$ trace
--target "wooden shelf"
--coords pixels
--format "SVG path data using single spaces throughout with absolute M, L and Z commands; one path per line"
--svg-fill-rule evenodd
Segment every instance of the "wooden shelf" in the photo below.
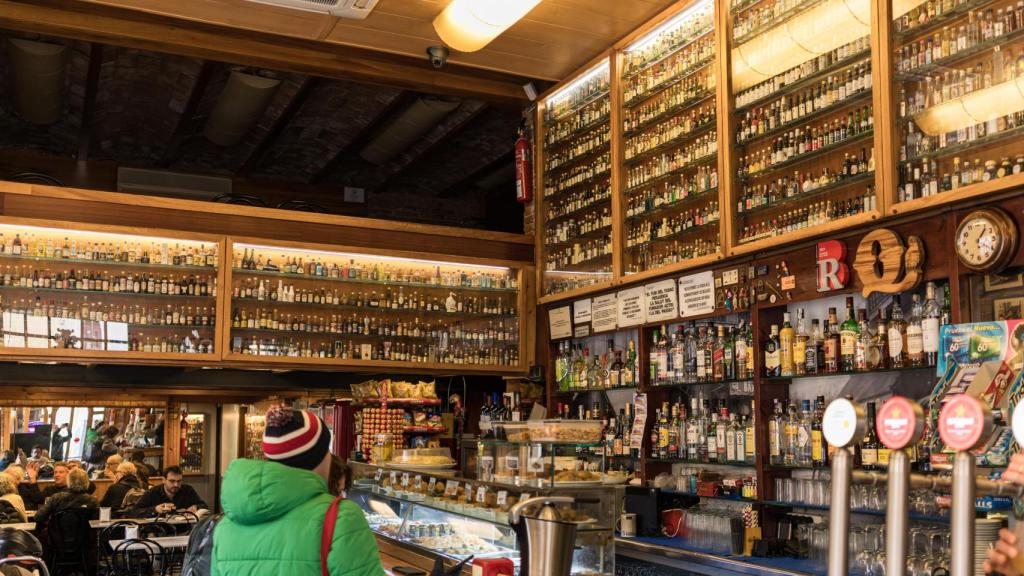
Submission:
M 891 214 L 897 215 L 910 213 L 970 199 L 994 193 L 1018 188 L 1024 185 L 1024 173 L 1020 173 L 1001 178 L 962 187 L 955 190 L 940 193 L 932 196 L 915 199 L 907 202 L 895 203 L 891 208 Z
M 232 352 L 224 353 L 222 365 L 232 367 L 252 368 L 259 365 L 306 370 L 335 370 L 342 368 L 355 372 L 388 372 L 421 374 L 425 373 L 438 374 L 482 374 L 487 375 L 524 374 L 528 371 L 526 366 L 507 366 L 467 364 L 405 362 L 385 360 L 346 360 L 331 358 L 317 358 L 245 355 Z
M 735 256 L 753 253 L 779 247 L 787 243 L 793 243 L 822 235 L 833 234 L 843 230 L 861 225 L 879 219 L 878 211 L 871 211 L 844 218 L 839 219 L 815 226 L 795 231 L 790 233 L 740 244 L 732 248 L 731 255 Z

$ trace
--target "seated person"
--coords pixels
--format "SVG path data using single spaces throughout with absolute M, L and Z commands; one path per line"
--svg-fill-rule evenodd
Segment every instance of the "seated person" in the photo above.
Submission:
M 150 488 L 126 515 L 131 518 L 139 518 L 150 517 L 169 513 L 175 511 L 189 511 L 194 513 L 202 509 L 208 509 L 207 505 L 201 498 L 192 486 L 183 483 L 183 474 L 181 468 L 177 466 L 170 466 L 164 472 L 165 482 L 161 485 Z
M 44 500 L 56 494 L 67 490 L 67 478 L 69 471 L 72 469 L 69 463 L 58 462 L 53 465 L 53 483 L 42 490 L 42 495 Z M 89 485 L 88 493 L 93 494 L 97 488 L 90 480 Z
M 27 510 L 36 510 L 45 500 L 37 484 L 38 476 L 38 465 L 34 463 L 29 465 L 28 471 L 19 465 L 10 465 L 3 472 L 14 482 L 18 493 L 22 498 Z
M 55 515 L 60 512 L 75 509 L 85 510 L 87 519 L 94 519 L 98 517 L 98 504 L 95 498 L 87 493 L 90 481 L 84 471 L 75 470 L 68 473 L 68 490 L 56 494 L 47 500 L 39 509 L 36 514 L 35 519 L 37 526 L 44 526 Z
M 123 457 L 118 454 L 114 454 L 107 457 L 105 466 L 94 473 L 94 477 L 100 479 L 105 479 L 114 480 L 116 475 L 117 468 L 123 461 Z
M 8 474 L 0 474 L 0 501 L 4 502 L 4 509 L 8 505 L 16 511 L 21 518 L 16 521 L 21 522 L 26 522 L 27 516 L 24 501 L 17 492 L 17 487 Z M 11 518 L 6 519 L 11 521 Z
M 131 463 L 135 465 L 136 471 L 136 475 L 143 484 L 148 487 L 149 483 L 149 478 L 157 472 L 150 465 L 145 462 L 145 451 L 140 449 L 132 451 L 130 458 Z
M 129 462 L 122 462 L 117 469 L 115 483 L 109 487 L 99 506 L 112 508 L 113 517 L 120 517 L 124 511 L 133 508 L 146 492 L 146 486 L 139 480 L 135 466 Z

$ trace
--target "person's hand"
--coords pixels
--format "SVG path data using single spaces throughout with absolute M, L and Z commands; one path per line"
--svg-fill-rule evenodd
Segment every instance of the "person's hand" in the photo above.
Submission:
M 194 505 L 187 508 L 187 511 L 191 512 L 194 514 L 198 512 L 199 508 L 197 505 Z
M 984 570 L 986 574 L 994 572 L 997 572 L 1006 576 L 1021 576 L 1022 573 L 1014 566 L 1013 561 L 1021 552 L 1017 546 L 1018 540 L 1015 534 L 1005 528 L 1000 530 L 999 538 L 994 547 L 988 551 L 988 559 L 984 564 Z
M 176 506 L 172 503 L 163 503 L 157 505 L 155 509 L 158 514 L 164 514 L 175 510 Z
M 1001 477 L 1002 480 L 1014 483 L 1018 485 L 1024 485 L 1024 452 L 1020 452 L 1013 455 L 1010 460 L 1009 464 Z
M 28 477 L 30 483 L 34 484 L 37 482 L 39 473 L 39 461 L 28 463 L 26 470 Z

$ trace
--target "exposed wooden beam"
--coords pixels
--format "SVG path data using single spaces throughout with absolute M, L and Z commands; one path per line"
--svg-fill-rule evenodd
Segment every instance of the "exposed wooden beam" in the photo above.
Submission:
M 78 137 L 78 145 L 76 157 L 78 161 L 87 161 L 92 138 L 92 128 L 95 112 L 97 92 L 103 57 L 103 45 L 98 43 L 92 43 L 90 48 L 89 63 L 87 71 L 82 114 Z
M 364 147 L 377 132 L 381 128 L 399 113 L 407 108 L 419 96 L 416 92 L 404 91 L 397 96 L 346 144 L 311 178 L 310 183 L 315 184 L 320 182 L 333 171 L 336 167 L 350 152 L 357 151 Z
M 161 168 L 166 168 L 172 165 L 177 158 L 182 146 L 189 136 L 196 123 L 196 114 L 210 81 L 221 68 L 219 63 L 207 60 L 204 61 L 194 82 L 189 96 L 173 130 L 170 140 L 157 166 Z
M 507 152 L 484 164 L 466 175 L 453 184 L 438 193 L 437 196 L 441 198 L 447 198 L 461 195 L 466 188 L 473 185 L 475 181 L 497 170 L 498 168 L 514 161 L 515 155 L 514 148 Z
M 0 27 L 153 51 L 172 53 L 190 57 L 381 85 L 413 90 L 477 98 L 498 105 L 521 108 L 526 101 L 521 85 L 530 80 L 524 77 L 450 64 L 439 70 L 432 69 L 425 59 L 386 53 L 368 49 L 287 37 L 179 19 L 167 16 L 72 0 L 0 0 Z
M 384 180 L 376 184 L 375 188 L 379 190 L 383 190 L 398 177 L 430 155 L 434 151 L 441 147 L 468 126 L 482 113 L 488 108 L 487 104 L 479 107 L 468 115 L 431 144 L 426 147 L 408 161 L 386 176 Z
M 272 126 L 253 149 L 235 175 L 237 177 L 243 177 L 248 175 L 256 168 L 264 155 L 295 115 L 299 111 L 321 80 L 316 77 L 308 77 L 299 88 L 274 122 Z

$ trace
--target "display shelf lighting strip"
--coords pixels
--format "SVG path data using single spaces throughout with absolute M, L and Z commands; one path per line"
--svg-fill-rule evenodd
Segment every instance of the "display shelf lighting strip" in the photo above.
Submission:
M 652 43 L 656 41 L 661 34 L 679 25 L 688 19 L 697 15 L 704 10 L 713 11 L 714 5 L 713 0 L 701 0 L 687 8 L 639 38 L 633 43 L 628 46 L 624 51 L 628 53 L 645 49 Z
M 418 264 L 424 264 L 453 267 L 464 267 L 476 269 L 484 269 L 510 271 L 510 267 L 429 260 L 403 257 L 377 255 L 364 253 L 335 252 L 322 250 L 285 247 L 237 243 L 232 246 L 237 249 L 252 249 L 262 251 L 271 251 L 321 255 L 333 257 L 342 257 L 388 261 L 404 262 Z
M 156 236 L 147 236 L 123 233 L 73 229 L 67 228 L 54 228 L 50 227 L 0 222 L 0 228 L 7 229 L 17 232 L 34 231 L 66 236 L 102 237 L 107 239 L 130 240 L 151 243 L 155 241 L 163 241 L 187 244 L 209 245 L 217 243 L 213 241 L 193 240 L 188 239 Z
M 927 109 L 914 117 L 914 121 L 922 131 L 930 136 L 951 132 L 977 124 L 981 124 L 1024 109 L 1024 77 L 1019 77 L 953 99 Z
M 561 89 L 549 96 L 545 102 L 546 105 L 550 105 L 559 101 L 565 98 L 577 87 L 602 73 L 606 75 L 610 74 L 609 69 L 610 63 L 610 59 L 604 59 L 578 77 Z

